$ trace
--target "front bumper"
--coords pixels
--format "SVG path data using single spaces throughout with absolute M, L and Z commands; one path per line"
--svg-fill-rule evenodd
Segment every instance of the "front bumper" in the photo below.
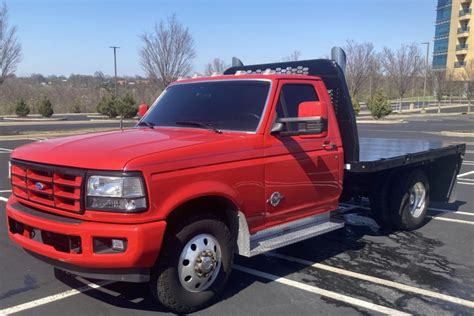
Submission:
M 74 273 L 74 270 L 81 271 L 110 271 L 143 271 L 153 266 L 156 260 L 160 250 L 167 222 L 163 221 L 139 224 L 112 224 L 86 221 L 52 214 L 39 211 L 19 203 L 13 195 L 6 204 L 6 211 L 9 237 L 15 242 L 31 253 L 37 254 L 41 258 L 48 259 L 54 265 Z M 31 230 L 57 234 L 66 238 L 73 237 L 80 237 L 81 247 L 80 253 L 69 252 L 39 240 L 31 232 Z M 127 240 L 127 247 L 124 252 L 104 253 L 94 253 L 93 237 L 114 238 L 121 238 Z M 18 222 L 26 229 L 20 232 L 16 231 Z

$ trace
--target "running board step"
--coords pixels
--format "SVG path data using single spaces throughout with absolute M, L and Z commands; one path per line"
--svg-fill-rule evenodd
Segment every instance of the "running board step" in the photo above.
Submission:
M 313 216 L 267 229 L 250 236 L 249 245 L 243 252 L 239 251 L 242 256 L 251 257 L 260 254 L 285 246 L 313 237 L 344 227 L 344 222 L 330 217 L 330 212 L 327 213 Z

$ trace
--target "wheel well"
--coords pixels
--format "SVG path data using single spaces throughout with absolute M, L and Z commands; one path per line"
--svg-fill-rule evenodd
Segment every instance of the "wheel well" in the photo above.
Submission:
M 167 232 L 172 231 L 175 226 L 183 219 L 191 215 L 201 214 L 210 214 L 222 220 L 229 228 L 233 236 L 237 237 L 239 223 L 238 214 L 239 208 L 230 200 L 221 196 L 206 196 L 202 197 L 196 198 L 182 204 L 176 208 L 168 215 L 167 222 Z

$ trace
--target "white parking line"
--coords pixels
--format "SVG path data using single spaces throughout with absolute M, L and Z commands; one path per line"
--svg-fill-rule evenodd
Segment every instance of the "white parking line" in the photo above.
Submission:
M 358 306 L 385 314 L 390 315 L 411 315 L 406 313 L 379 305 L 341 294 L 291 280 L 264 272 L 248 268 L 238 265 L 233 265 L 233 268 L 240 271 L 287 285 L 313 293 L 339 301 Z M 93 289 L 99 290 L 108 294 L 115 296 L 118 293 L 102 288 L 102 287 L 116 282 L 114 281 L 102 281 L 95 283 L 88 283 L 84 286 L 77 289 L 73 289 L 29 302 L 0 310 L 0 315 L 8 315 L 26 310 L 67 298 L 74 295 L 86 292 Z M 88 282 L 80 277 L 76 277 L 77 280 L 83 283 Z
M 7 202 L 8 200 L 8 198 L 2 197 L 0 197 L 0 201 L 2 201 Z
M 322 264 L 316 263 L 306 260 L 284 255 L 282 254 L 270 252 L 265 255 L 274 257 L 312 267 L 323 270 L 366 281 L 400 290 L 434 298 L 457 304 L 469 307 L 474 308 L 474 302 L 467 300 L 435 292 L 434 292 L 395 282 L 376 277 L 371 276 L 334 267 Z
M 474 216 L 474 213 L 469 212 L 455 211 L 441 209 L 435 208 L 429 208 L 430 211 L 440 212 L 447 213 L 453 213 L 457 214 L 462 215 Z
M 435 220 L 445 221 L 452 222 L 467 224 L 474 225 L 474 222 L 470 221 L 455 219 L 443 217 L 439 217 L 429 216 L 430 215 L 426 216 Z
M 11 153 L 13 150 L 12 149 L 4 148 L 0 148 L 0 152 L 6 152 Z
M 86 285 L 77 289 L 73 289 L 60 293 L 52 295 L 39 299 L 22 304 L 0 310 L 0 315 L 7 315 L 15 313 L 36 307 L 56 301 L 72 296 L 77 294 L 86 292 L 90 290 L 100 288 L 98 287 L 109 285 L 107 284 L 115 283 L 115 281 L 103 281 L 95 283 L 89 283 L 88 284 L 86 280 Z M 85 280 L 77 276 L 78 281 L 80 279 Z
M 249 268 L 238 265 L 233 265 L 234 269 L 239 271 L 259 277 L 296 288 L 325 297 L 342 302 L 353 305 L 361 307 L 381 313 L 389 315 L 411 315 L 400 311 L 379 305 L 366 301 L 341 294 L 331 291 L 326 290 L 313 286 L 302 283 L 272 274 Z
M 470 186 L 474 185 L 474 183 L 462 182 L 459 181 L 456 183 L 466 185 L 472 185 Z
M 0 193 L 8 193 L 12 192 L 12 190 L 0 190 Z
M 454 219 L 442 217 L 434 216 L 426 216 L 428 217 L 437 220 L 453 222 L 468 224 L 474 225 L 474 222 L 463 220 Z M 471 215 L 472 213 L 461 212 L 449 210 L 445 210 L 434 208 L 428 208 L 429 212 L 430 210 L 440 212 L 457 214 L 464 215 Z M 356 207 L 364 210 L 371 210 L 370 207 L 360 206 Z M 348 206 L 355 206 L 351 204 L 342 203 L 339 205 Z
M 456 177 L 461 178 L 468 175 L 473 174 L 474 174 L 474 171 L 470 171 L 462 174 L 460 174 Z

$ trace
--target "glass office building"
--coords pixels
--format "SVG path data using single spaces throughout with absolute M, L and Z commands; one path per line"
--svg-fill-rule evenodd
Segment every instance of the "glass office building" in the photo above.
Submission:
M 470 25 L 471 13 L 471 0 L 438 0 L 436 12 L 435 32 L 433 54 L 433 60 L 432 65 L 434 69 L 453 71 L 456 75 L 466 64 L 466 63 L 474 57 L 474 42 L 470 47 L 471 35 Z

